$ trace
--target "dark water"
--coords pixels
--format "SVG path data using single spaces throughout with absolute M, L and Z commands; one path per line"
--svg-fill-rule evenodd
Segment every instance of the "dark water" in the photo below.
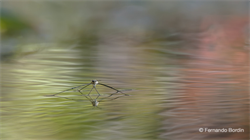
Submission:
M 247 63 L 233 64 L 230 61 L 209 59 L 198 54 L 178 53 L 175 54 L 164 48 L 147 46 L 147 47 L 130 46 L 124 47 L 112 47 L 112 43 L 110 46 L 106 46 L 87 48 L 78 47 L 72 48 L 54 46 L 40 51 L 34 54 L 21 57 L 17 62 L 2 62 L 2 68 L 1 121 L 2 137 L 8 139 L 130 139 L 186 139 L 186 137 L 191 139 L 212 138 L 247 138 L 249 122 L 248 117 L 249 112 L 248 83 L 248 67 Z M 45 95 L 50 95 L 84 83 L 88 83 L 93 79 L 103 80 L 101 82 L 112 86 L 119 89 L 134 89 L 128 93 L 132 96 L 119 98 L 115 100 L 108 100 L 99 104 L 99 108 L 93 108 L 88 100 L 82 96 L 73 96 L 74 95 L 80 95 L 77 91 L 67 92 L 62 95 L 68 97 L 69 95 L 83 101 L 78 102 L 61 98 L 51 97 L 45 97 Z M 231 128 L 243 128 L 245 133 L 199 133 L 198 128 Z M 97 86 L 100 93 L 110 94 L 111 91 L 101 86 Z M 248 54 L 242 50 L 238 51 L 243 54 Z M 95 92 L 92 97 L 95 98 Z

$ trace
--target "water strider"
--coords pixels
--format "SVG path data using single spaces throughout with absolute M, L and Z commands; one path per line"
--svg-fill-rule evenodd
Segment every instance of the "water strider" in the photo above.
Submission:
M 121 93 L 125 95 L 123 96 L 130 96 L 127 94 L 123 93 L 123 92 L 112 87 L 105 84 L 101 83 L 96 80 L 92 80 L 90 83 L 81 85 L 79 86 L 73 87 L 69 89 L 62 91 L 52 95 L 48 95 L 50 96 L 54 96 L 58 97 L 72 100 L 76 100 L 77 99 L 72 99 L 65 97 L 55 96 L 57 95 L 64 92 L 78 88 L 82 86 L 83 86 L 82 88 L 78 89 L 79 92 L 89 100 L 92 104 L 92 106 L 97 107 L 100 101 L 102 101 L 102 100 L 110 97 L 117 93 Z M 101 96 L 97 89 L 96 88 L 96 87 L 98 84 L 109 88 L 115 90 L 116 92 L 111 94 L 108 96 L 98 101 L 97 98 L 98 100 L 99 96 Z M 93 85 L 92 89 L 90 91 L 87 96 L 82 93 L 81 90 L 83 90 L 85 88 L 89 86 L 89 85 Z M 94 99 L 90 96 L 89 95 L 92 91 L 94 88 L 98 94 L 98 96 Z M 117 97 L 113 99 L 110 100 L 112 100 L 116 99 L 120 97 L 122 96 L 120 96 L 118 97 Z
M 81 85 L 79 86 L 73 87 L 69 89 L 59 92 L 55 94 L 49 96 L 54 96 L 67 91 L 78 88 L 79 87 L 84 86 L 79 90 L 77 91 L 80 91 L 87 87 L 91 84 L 93 85 L 93 86 L 89 93 L 88 92 L 88 97 L 89 95 L 92 91 L 94 88 L 98 94 L 99 95 L 100 95 L 97 89 L 96 88 L 96 87 L 98 84 L 103 86 L 107 87 L 116 91 L 116 93 L 121 93 L 125 95 L 126 96 L 130 96 L 127 94 L 123 93 L 123 92 L 112 87 L 105 84 L 101 83 L 96 80 L 92 80 L 90 83 Z M 79 93 L 84 94 L 82 92 Z

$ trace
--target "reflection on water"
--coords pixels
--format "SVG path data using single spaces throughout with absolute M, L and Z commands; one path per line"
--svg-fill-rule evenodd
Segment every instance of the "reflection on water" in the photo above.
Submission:
M 113 76 L 109 76 L 105 63 L 98 64 L 106 57 L 101 55 L 97 56 L 90 54 L 95 52 L 91 52 L 87 53 L 85 49 L 77 48 L 71 50 L 56 47 L 30 56 L 24 57 L 16 63 L 2 63 L 2 77 L 4 82 L 2 86 L 2 125 L 3 137 L 10 139 L 26 138 L 37 139 L 99 139 L 103 138 L 114 139 L 148 139 L 183 138 L 183 135 L 196 138 L 227 137 L 235 136 L 243 139 L 246 135 L 242 134 L 202 134 L 198 132 L 198 128 L 204 127 L 211 128 L 242 128 L 248 130 L 248 80 L 246 76 L 248 71 L 248 65 L 242 65 L 247 63 L 228 64 L 199 58 L 199 54 L 196 54 L 197 58 L 191 58 L 183 60 L 181 57 L 172 59 L 165 54 L 161 54 L 146 50 L 141 49 L 139 55 L 135 56 L 131 54 L 135 61 L 123 66 L 127 70 L 112 68 Z M 78 100 L 80 102 L 61 98 L 49 98 L 44 95 L 50 95 L 84 83 L 88 83 L 92 79 L 98 79 L 120 89 L 135 89 L 128 93 L 132 96 L 112 100 L 108 100 L 99 104 L 99 108 L 93 108 L 90 102 L 75 90 L 64 93 L 65 97 L 70 97 Z M 99 86 L 98 91 L 102 94 L 108 94 L 112 92 L 106 88 Z M 176 65 L 170 61 L 184 61 Z M 90 91 L 91 87 L 82 91 L 86 94 Z M 115 60 L 111 62 L 115 66 Z M 93 93 L 94 97 L 98 93 Z M 145 57 L 148 55 L 152 57 Z
M 201 23 L 197 32 L 176 28 L 176 34 L 171 31 L 161 30 L 160 26 L 165 26 L 165 20 L 150 19 L 159 24 L 159 28 L 151 30 L 158 32 L 156 36 L 148 36 L 140 29 L 152 24 L 143 10 L 130 7 L 119 11 L 110 22 L 124 30 L 120 32 L 105 31 L 96 33 L 99 39 L 93 39 L 94 43 L 81 42 L 76 45 L 55 44 L 31 44 L 26 46 L 14 55 L 8 55 L 11 59 L 1 61 L 1 74 L 2 78 L 1 95 L 1 139 L 12 140 L 22 139 L 29 140 L 97 140 L 101 139 L 116 140 L 143 140 L 220 139 L 249 139 L 249 46 L 241 45 L 244 41 L 243 28 L 247 23 L 239 18 L 224 20 L 209 18 Z M 62 93 L 58 96 L 48 96 L 89 82 L 94 79 L 122 91 L 131 96 L 124 96 L 120 93 L 110 97 L 114 90 L 97 84 L 97 89 L 101 96 L 94 89 L 91 93 L 89 98 L 85 98 L 76 88 Z M 245 132 L 237 133 L 217 133 L 199 132 L 200 128 L 218 129 L 223 128 L 242 128 Z M 131 11 L 144 17 L 141 19 L 124 21 L 123 17 L 130 19 Z M 82 90 L 83 94 L 86 95 L 92 90 L 92 85 Z M 98 97 L 99 107 L 93 107 L 91 102 Z M 128 31 L 124 31 L 131 25 L 137 25 Z M 176 24 L 175 20 L 168 25 Z

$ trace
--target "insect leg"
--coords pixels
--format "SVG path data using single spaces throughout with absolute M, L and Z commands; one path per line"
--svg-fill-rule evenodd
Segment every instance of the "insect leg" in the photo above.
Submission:
M 89 95 L 92 91 L 94 87 L 92 87 L 92 88 L 88 94 L 88 97 Z
M 81 90 L 85 88 L 91 84 L 90 82 L 89 84 L 88 84 L 80 89 Z
M 84 84 L 79 86 L 73 87 L 71 88 L 57 93 L 49 96 L 54 96 L 67 91 L 72 90 L 76 88 L 80 87 L 84 85 L 88 86 L 89 84 L 86 85 L 86 84 Z
M 123 92 L 112 87 L 105 84 L 99 83 L 101 85 L 105 86 L 114 90 L 117 91 L 116 93 L 120 92 L 121 93 L 127 96 L 130 96 L 127 94 L 123 93 Z M 115 93 L 114 92 L 114 94 L 115 94 Z
M 95 88 L 97 87 L 94 87 L 99 96 L 97 97 L 101 96 L 100 95 L 97 89 Z

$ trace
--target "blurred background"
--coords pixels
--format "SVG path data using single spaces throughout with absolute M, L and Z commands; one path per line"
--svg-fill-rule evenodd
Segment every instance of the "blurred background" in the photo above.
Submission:
M 228 139 L 249 139 L 249 13 L 249 1 L 158 1 L 53 1 L 1 1 L 1 125 L 0 132 L 2 140 L 15 140 L 19 139 L 32 140 L 147 140 Z M 88 100 L 75 91 L 65 92 L 61 96 L 73 96 L 81 101 L 68 100 L 63 98 L 45 97 L 75 86 L 90 82 L 93 79 L 101 80 L 101 82 L 121 90 L 126 89 L 133 89 L 128 92 L 131 96 L 100 102 L 99 108 L 93 108 Z M 199 128 L 219 129 L 224 128 L 244 129 L 244 132 L 211 133 L 205 132 L 199 132 Z M 97 89 L 103 96 L 111 93 L 112 91 L 98 84 Z M 89 89 L 85 89 L 83 93 L 88 93 Z

